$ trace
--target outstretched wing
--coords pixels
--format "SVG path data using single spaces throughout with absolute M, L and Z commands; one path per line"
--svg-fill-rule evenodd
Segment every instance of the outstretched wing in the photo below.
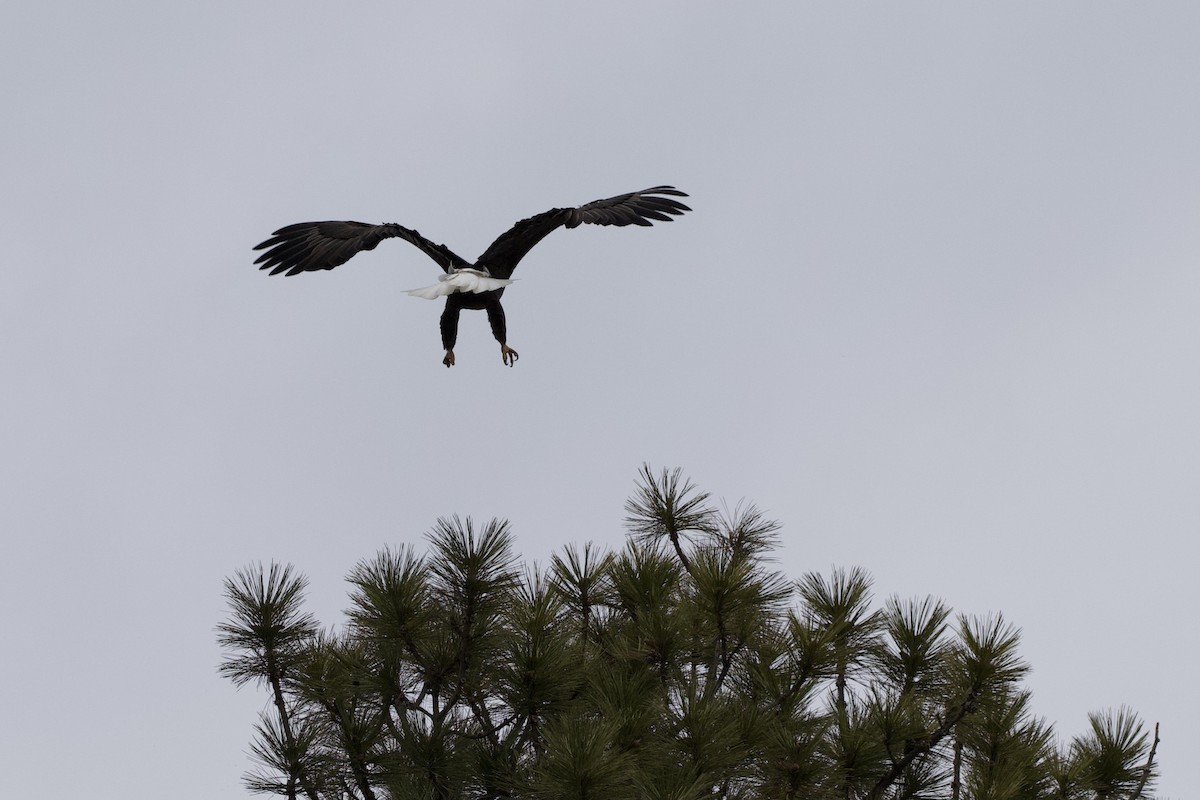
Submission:
M 493 242 L 475 264 L 478 269 L 487 269 L 494 277 L 509 278 L 520 260 L 541 240 L 559 227 L 574 228 L 581 224 L 624 226 L 630 225 L 649 226 L 655 221 L 668 221 L 692 209 L 672 197 L 687 197 L 685 193 L 670 186 L 658 186 L 645 190 L 591 202 L 577 208 L 554 209 L 520 221 Z
M 374 249 L 383 239 L 400 238 L 410 242 L 435 261 L 446 272 L 470 264 L 443 245 L 436 244 L 421 236 L 418 232 L 393 223 L 375 225 L 351 221 L 326 221 L 293 224 L 276 230 L 270 238 L 255 246 L 253 250 L 267 250 L 254 261 L 262 269 L 269 269 L 272 275 L 283 272 L 290 276 L 301 272 L 332 269 L 344 263 L 359 252 Z

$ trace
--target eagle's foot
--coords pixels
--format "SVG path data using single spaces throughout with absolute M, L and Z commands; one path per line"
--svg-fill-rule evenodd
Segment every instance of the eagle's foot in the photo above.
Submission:
M 448 368 L 455 364 L 455 358 L 454 354 L 452 350 L 447 350 L 445 356 L 443 360 L 443 364 Z
M 515 364 L 519 357 L 517 351 L 502 343 L 501 348 L 503 362 L 507 365 L 511 367 Z

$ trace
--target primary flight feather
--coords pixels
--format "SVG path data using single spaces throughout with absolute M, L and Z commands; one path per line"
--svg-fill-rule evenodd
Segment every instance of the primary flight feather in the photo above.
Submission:
M 383 239 L 400 238 L 416 246 L 440 266 L 445 274 L 432 286 L 411 290 L 408 294 L 426 299 L 447 298 L 440 324 L 445 355 L 442 363 L 453 367 L 459 315 L 463 309 L 485 310 L 495 338 L 500 343 L 503 362 L 512 367 L 519 355 L 507 344 L 505 316 L 500 299 L 518 263 L 539 241 L 559 227 L 573 228 L 583 224 L 611 226 L 650 226 L 655 221 L 668 221 L 692 209 L 673 198 L 688 196 L 671 186 L 657 186 L 645 190 L 597 200 L 575 208 L 556 208 L 520 221 L 494 241 L 473 265 L 442 245 L 433 243 L 414 230 L 391 222 L 377 225 L 350 221 L 305 222 L 283 227 L 253 249 L 266 251 L 253 262 L 273 274 L 295 275 L 305 271 L 327 270 L 343 264 L 359 252 L 374 249 Z

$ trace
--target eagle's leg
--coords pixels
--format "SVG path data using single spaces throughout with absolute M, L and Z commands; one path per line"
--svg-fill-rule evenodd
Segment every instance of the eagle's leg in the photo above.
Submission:
M 449 368 L 455 364 L 453 349 L 456 342 L 460 308 L 449 300 L 455 295 L 450 295 L 440 319 L 440 326 L 443 345 L 446 352 L 442 363 Z
M 500 343 L 503 363 L 511 367 L 515 364 L 519 357 L 517 352 L 506 344 L 506 323 L 504 311 L 498 299 L 489 299 L 485 307 L 494 337 Z

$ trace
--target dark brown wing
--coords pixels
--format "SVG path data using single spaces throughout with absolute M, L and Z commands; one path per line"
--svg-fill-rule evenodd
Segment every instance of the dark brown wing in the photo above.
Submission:
M 476 263 L 476 268 L 487 269 L 494 277 L 509 278 L 520 260 L 541 240 L 559 227 L 574 228 L 581 224 L 623 226 L 630 225 L 649 226 L 654 221 L 668 221 L 692 209 L 672 197 L 688 197 L 685 193 L 670 186 L 658 186 L 649 189 L 591 202 L 577 208 L 565 209 L 554 209 L 520 221 L 493 242 Z
M 269 269 L 272 275 L 282 272 L 292 276 L 301 272 L 332 269 L 344 263 L 359 252 L 373 249 L 384 239 L 401 238 L 416 246 L 448 272 L 455 268 L 471 265 L 443 245 L 436 244 L 421 236 L 418 232 L 393 223 L 374 225 L 351 221 L 325 221 L 300 223 L 280 228 L 268 239 L 254 247 L 255 250 L 267 250 L 254 261 L 262 269 Z

